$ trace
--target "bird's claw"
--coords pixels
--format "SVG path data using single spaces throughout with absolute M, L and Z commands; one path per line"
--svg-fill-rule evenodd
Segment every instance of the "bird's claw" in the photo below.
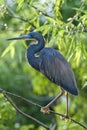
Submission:
M 65 115 L 60 117 L 62 120 L 67 119 L 69 119 L 69 116 L 65 114 Z
M 42 107 L 41 110 L 42 113 L 47 114 L 45 113 L 49 114 L 50 113 L 50 109 L 47 107 Z

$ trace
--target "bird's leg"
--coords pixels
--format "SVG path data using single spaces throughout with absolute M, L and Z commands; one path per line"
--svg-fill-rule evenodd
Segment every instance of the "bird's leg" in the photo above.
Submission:
M 64 93 L 64 90 L 61 88 L 60 87 L 61 90 L 59 95 L 57 96 L 49 103 L 44 107 L 41 108 L 41 112 L 45 113 L 49 113 L 49 107 L 53 105 Z
M 68 92 L 66 92 L 66 117 L 68 117 Z
M 66 112 L 64 116 L 65 117 L 60 118 L 62 119 L 69 118 L 68 111 L 68 92 L 65 93 L 66 99 Z

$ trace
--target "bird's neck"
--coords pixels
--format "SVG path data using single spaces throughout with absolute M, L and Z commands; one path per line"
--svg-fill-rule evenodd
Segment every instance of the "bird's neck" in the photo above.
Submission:
M 30 45 L 27 50 L 27 58 L 30 65 L 36 69 L 39 70 L 40 59 L 38 55 L 38 57 L 34 55 L 36 54 L 36 53 L 40 51 L 40 50 L 44 48 L 44 39 L 42 38 L 38 40 L 37 38 L 38 42 L 37 44 Z

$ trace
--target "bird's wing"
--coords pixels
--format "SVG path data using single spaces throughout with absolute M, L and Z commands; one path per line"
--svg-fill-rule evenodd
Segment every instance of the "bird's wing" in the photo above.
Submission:
M 72 71 L 69 65 L 65 59 L 60 53 L 53 49 L 51 50 L 48 49 L 48 54 L 46 50 L 43 51 L 40 57 L 41 58 L 40 71 L 50 80 L 56 84 L 60 85 L 62 88 L 71 93 L 75 95 L 77 95 L 77 88 L 76 83 L 73 72 Z

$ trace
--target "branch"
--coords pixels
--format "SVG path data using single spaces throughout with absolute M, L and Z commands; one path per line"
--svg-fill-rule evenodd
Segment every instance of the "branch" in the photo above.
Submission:
M 12 17 L 19 19 L 24 22 L 27 22 L 29 20 L 22 18 L 21 18 L 14 13 L 12 9 L 8 6 L 7 5 L 7 10 L 10 12 Z
M 31 21 L 30 23 L 31 19 L 27 19 L 19 17 L 8 5 L 7 7 L 8 12 L 9 11 L 11 15 L 10 16 L 14 18 L 18 19 L 23 22 L 28 22 L 32 27 L 36 29 L 36 27 Z M 46 13 L 45 13 L 41 10 L 36 7 L 37 6 L 32 5 L 31 7 L 35 9 L 38 13 L 41 13 L 45 16 L 51 19 L 55 20 L 56 19 L 55 18 L 51 16 Z M 86 32 L 87 32 L 87 28 L 85 27 L 83 28 L 76 29 L 73 31 L 73 35 L 74 34 L 81 31 Z M 72 23 L 75 19 L 75 18 L 79 16 L 79 13 L 78 13 L 75 15 L 70 19 L 68 19 L 68 22 Z M 57 21 L 55 21 L 55 22 L 56 22 Z M 82 25 L 82 22 L 81 23 Z M 57 22 L 57 24 L 58 24 L 58 23 Z M 65 32 L 66 32 L 66 31 L 65 30 Z
M 3 93 L 3 94 L 10 103 L 16 110 L 17 111 L 21 114 L 30 119 L 36 122 L 40 125 L 44 127 L 45 129 L 50 130 L 55 130 L 56 125 L 54 125 L 54 126 L 50 128 L 46 125 L 38 120 L 29 115 L 28 115 L 20 110 L 13 102 L 8 96 L 9 95 L 11 95 L 15 97 L 19 98 L 24 101 L 28 103 L 38 107 L 38 108 L 42 108 L 42 106 L 36 103 L 32 102 L 32 101 L 27 99 L 20 96 L 6 91 L 0 88 L 0 92 Z M 76 124 L 77 124 L 85 129 L 87 129 L 87 126 L 82 123 L 81 123 L 78 121 L 77 121 L 70 117 L 67 117 L 63 114 L 55 112 L 51 110 L 49 110 L 50 113 L 55 114 L 59 116 L 60 116 L 65 119 L 65 118 L 69 120 L 70 120 Z
M 43 15 L 44 16 L 48 19 L 50 19 L 50 20 L 58 25 L 59 24 L 57 20 L 56 21 L 56 17 L 51 16 L 46 13 L 45 13 L 41 10 L 36 7 L 37 6 L 32 5 L 31 7 L 35 9 L 38 13 Z
M 33 102 L 30 100 L 20 96 L 16 94 L 14 94 L 6 91 L 4 92 L 8 95 L 11 95 L 17 98 L 19 98 L 24 101 L 30 104 L 38 107 L 39 108 L 43 107 L 42 106 L 38 104 Z M 1 92 L 4 90 L 0 89 Z
M 24 116 L 32 120 L 37 123 L 43 127 L 47 130 L 51 130 L 48 126 L 43 123 L 35 118 L 25 113 L 18 108 L 8 96 L 6 93 L 7 92 L 3 90 L 3 92 L 1 89 L 0 91 L 2 91 L 2 92 L 4 96 L 8 101 L 15 109 L 17 111 Z
M 40 13 L 42 13 L 44 16 L 54 19 L 54 18 L 46 13 L 44 13 L 44 12 L 33 5 L 31 6 Z
M 42 107 L 40 105 L 33 102 L 29 100 L 27 100 L 27 99 L 20 96 L 6 91 L 0 88 L 0 91 L 8 101 L 15 109 L 15 110 L 24 116 L 32 120 L 47 130 L 55 130 L 56 126 L 56 124 L 52 125 L 49 127 L 40 121 L 33 117 L 25 113 L 18 108 L 9 97 L 8 95 L 12 95 L 13 96 L 21 99 L 27 102 L 28 103 L 33 104 L 31 105 L 38 106 L 40 108 Z
M 8 6 L 7 5 L 7 9 L 10 13 L 12 17 L 18 19 L 23 22 L 28 22 L 32 27 L 36 28 L 33 23 L 30 22 L 30 19 L 25 19 L 20 17 L 16 14 L 14 13 L 12 9 Z
M 52 113 L 58 115 L 62 117 L 64 117 L 65 120 L 65 118 L 70 120 L 75 123 L 81 126 L 86 129 L 87 129 L 87 126 L 83 124 L 78 121 L 77 121 L 70 117 L 66 117 L 66 115 L 55 112 L 51 110 L 50 109 L 50 113 Z

